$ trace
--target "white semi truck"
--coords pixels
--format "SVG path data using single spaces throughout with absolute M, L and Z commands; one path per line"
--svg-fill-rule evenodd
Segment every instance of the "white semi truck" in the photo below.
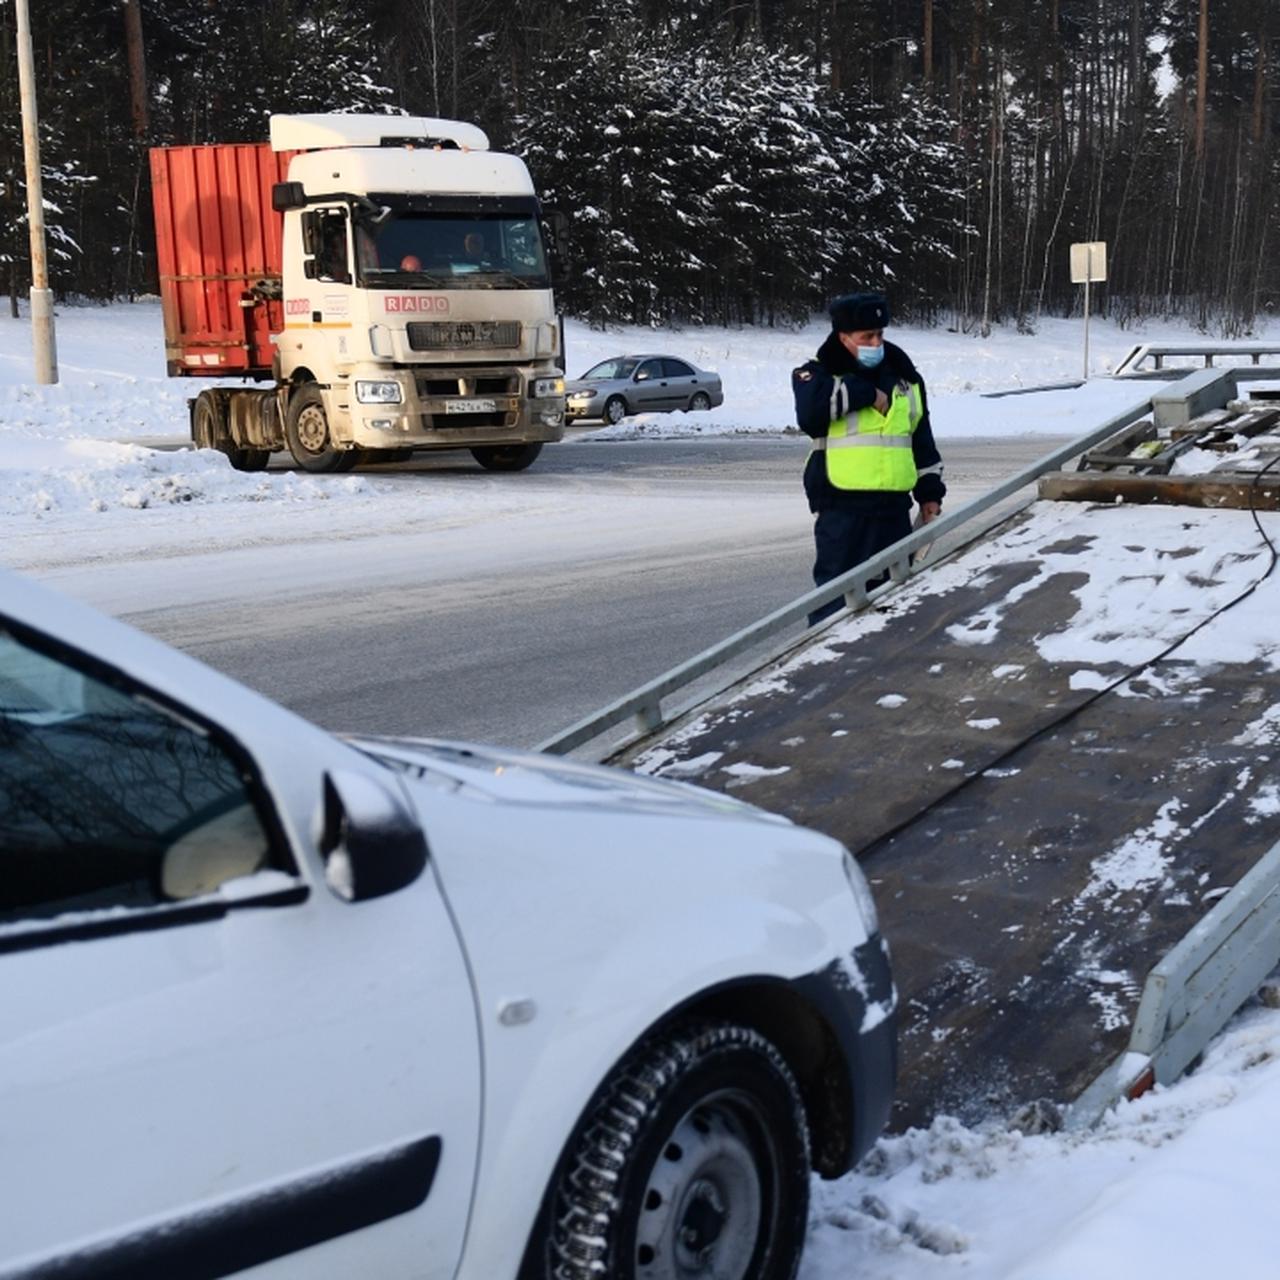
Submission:
M 196 446 L 219 448 L 242 470 L 262 469 L 273 451 L 288 449 L 300 467 L 313 472 L 343 471 L 362 461 L 403 457 L 415 450 L 465 448 L 488 469 L 514 471 L 530 466 L 545 442 L 561 439 L 565 424 L 562 331 L 553 299 L 547 224 L 527 169 L 519 157 L 490 151 L 485 133 L 471 124 L 430 118 L 335 114 L 273 116 L 267 144 L 154 148 L 151 157 L 168 368 L 172 375 L 251 379 L 269 386 L 210 386 L 191 401 L 191 430 Z

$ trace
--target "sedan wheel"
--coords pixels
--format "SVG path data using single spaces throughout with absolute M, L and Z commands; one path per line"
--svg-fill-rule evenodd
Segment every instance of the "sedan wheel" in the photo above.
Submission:
M 704 392 L 697 392 L 691 399 L 688 406 L 690 411 L 704 411 L 711 409 L 711 402 L 709 396 Z
M 616 425 L 621 422 L 626 415 L 627 409 L 625 400 L 620 396 L 613 396 L 608 399 L 604 407 L 603 418 L 609 425 Z
M 545 1263 L 534 1272 L 542 1280 L 758 1280 L 792 1280 L 798 1265 L 807 1221 L 809 1165 L 806 1118 L 794 1078 L 776 1046 L 752 1029 L 730 1023 L 685 1027 L 645 1041 L 613 1072 L 570 1153 L 565 1171 L 550 1202 Z

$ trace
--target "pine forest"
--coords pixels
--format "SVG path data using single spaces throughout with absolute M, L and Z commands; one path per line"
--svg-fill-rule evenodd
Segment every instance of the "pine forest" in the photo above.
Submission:
M 1033 333 L 1039 316 L 1077 313 L 1083 301 L 1067 267 L 1072 242 L 1107 241 L 1110 277 L 1094 294 L 1097 309 L 1122 324 L 1148 317 L 1180 317 L 1218 335 L 1241 336 L 1280 302 L 1280 207 L 1270 199 L 1280 158 L 1276 81 L 1280 66 L 1280 5 L 1260 0 L 607 0 L 31 0 L 51 278 L 59 298 L 103 299 L 155 292 L 147 153 L 152 145 L 265 140 L 270 113 L 359 110 L 449 117 L 479 123 L 495 147 L 524 155 L 546 204 L 567 215 L 567 256 L 559 296 L 565 310 L 593 323 L 787 325 L 808 319 L 833 294 L 866 287 L 886 290 L 899 317 L 981 333 L 1000 322 Z M 29 278 L 14 6 L 0 2 L 0 280 L 15 313 Z

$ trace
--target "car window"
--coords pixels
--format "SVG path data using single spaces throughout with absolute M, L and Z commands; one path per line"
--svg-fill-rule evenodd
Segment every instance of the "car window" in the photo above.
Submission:
M 664 376 L 671 377 L 690 377 L 695 375 L 694 369 L 683 361 L 666 357 L 663 361 Z
M 143 908 L 212 892 L 221 883 L 272 866 L 288 869 L 276 852 L 250 791 L 247 772 L 210 732 L 149 699 L 143 691 L 111 684 L 9 632 L 0 630 L 0 924 L 104 909 Z
M 613 358 L 595 365 L 582 375 L 582 379 L 607 380 L 626 378 L 630 378 L 638 363 L 635 359 Z
M 658 378 L 662 376 L 661 360 L 648 360 L 643 363 L 637 371 L 635 375 L 637 381 Z

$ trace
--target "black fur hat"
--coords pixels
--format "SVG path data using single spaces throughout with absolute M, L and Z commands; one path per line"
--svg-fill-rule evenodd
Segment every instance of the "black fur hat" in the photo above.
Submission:
M 889 322 L 889 308 L 887 300 L 882 294 L 865 292 L 846 295 L 836 299 L 830 304 L 829 313 L 834 332 L 844 333 L 884 328 Z

